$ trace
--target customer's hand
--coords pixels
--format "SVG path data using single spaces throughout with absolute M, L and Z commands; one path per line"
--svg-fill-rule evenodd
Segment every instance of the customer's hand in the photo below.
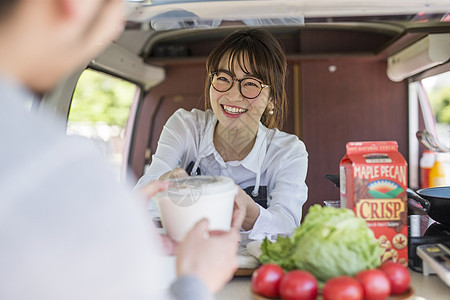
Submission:
M 150 182 L 144 186 L 138 189 L 144 195 L 147 200 L 159 192 L 166 190 L 170 185 L 172 183 L 158 180 L 156 180 Z
M 182 168 L 178 167 L 166 173 L 165 173 L 159 177 L 159 180 L 166 180 L 172 178 L 178 178 L 187 177 L 189 176 L 185 170 Z
M 162 242 L 163 249 L 165 254 L 171 256 L 175 255 L 176 254 L 176 250 L 178 246 L 178 243 L 166 235 L 160 235 Z
M 229 232 L 218 231 L 208 232 L 209 220 L 203 219 L 196 224 L 191 231 L 188 232 L 184 241 L 179 244 L 177 250 L 177 270 L 178 276 L 190 275 L 195 276 L 203 281 L 209 288 L 214 293 L 221 289 L 232 277 L 238 266 L 237 252 L 240 235 L 238 229 L 233 226 Z M 242 223 L 242 216 L 241 220 L 235 219 L 236 224 Z

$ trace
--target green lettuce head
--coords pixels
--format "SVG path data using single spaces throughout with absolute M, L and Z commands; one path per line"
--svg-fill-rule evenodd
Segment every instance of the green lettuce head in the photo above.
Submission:
M 323 282 L 333 277 L 344 275 L 354 276 L 359 271 L 378 267 L 381 263 L 381 258 L 382 250 L 372 231 L 367 226 L 365 220 L 355 216 L 352 210 L 342 208 L 324 207 L 319 205 L 315 205 L 310 208 L 301 226 L 297 228 L 292 237 L 292 242 L 295 246 L 292 259 L 296 268 L 308 271 L 315 275 L 317 279 Z
M 323 283 L 331 278 L 343 275 L 353 276 L 360 271 L 378 267 L 381 263 L 382 249 L 370 228 L 367 227 L 365 220 L 355 216 L 352 210 L 343 208 L 323 207 L 319 205 L 313 205 L 309 210 L 301 226 L 296 229 L 291 238 L 279 238 L 274 244 L 265 238 L 261 246 L 262 253 L 259 259 L 262 263 L 275 263 L 281 266 L 287 271 L 294 269 L 299 269 L 309 271 L 316 277 L 318 281 Z

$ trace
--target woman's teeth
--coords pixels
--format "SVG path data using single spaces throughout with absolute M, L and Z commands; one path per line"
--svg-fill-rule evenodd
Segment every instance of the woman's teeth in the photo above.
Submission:
M 223 108 L 227 113 L 232 114 L 239 114 L 244 113 L 248 111 L 247 109 L 237 108 L 239 107 L 234 107 L 230 106 L 222 105 Z

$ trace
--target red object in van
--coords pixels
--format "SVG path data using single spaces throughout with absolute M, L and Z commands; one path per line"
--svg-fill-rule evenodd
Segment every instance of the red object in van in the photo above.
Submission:
M 425 188 L 429 188 L 430 186 L 429 182 L 429 177 L 430 171 L 434 164 L 435 160 L 435 156 L 434 152 L 427 150 L 425 150 L 422 155 L 421 159 L 420 160 L 420 188 L 424 189 Z
M 346 144 L 346 153 L 340 163 L 340 193 L 341 207 L 352 209 L 357 217 L 363 218 L 378 240 L 383 250 L 381 257 L 382 262 L 388 261 L 399 262 L 406 267 L 408 262 L 407 239 L 408 234 L 407 223 L 407 198 L 406 193 L 408 176 L 406 161 L 398 151 L 398 144 L 394 141 L 376 141 L 372 142 L 350 142 Z

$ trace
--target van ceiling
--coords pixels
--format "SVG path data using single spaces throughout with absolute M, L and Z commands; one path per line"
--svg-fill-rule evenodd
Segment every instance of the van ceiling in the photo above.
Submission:
M 303 59 L 336 56 L 362 56 L 383 59 L 430 33 L 450 32 L 450 23 L 435 22 L 425 23 L 396 22 L 388 20 L 389 21 L 369 22 L 308 23 L 302 26 L 279 26 L 263 27 L 274 34 L 284 46 L 288 59 Z M 204 60 L 205 58 L 220 40 L 233 31 L 244 28 L 250 28 L 247 26 L 233 26 L 204 29 L 182 29 L 167 31 L 155 31 L 150 37 L 141 54 L 146 62 L 158 65 L 165 65 L 179 60 L 188 61 Z
M 394 38 L 403 31 L 401 29 L 370 26 L 353 23 L 344 25 L 334 26 L 313 25 L 300 27 L 270 27 L 265 29 L 273 33 L 283 43 L 287 56 L 298 55 L 361 54 L 376 54 L 382 49 Z M 207 56 L 213 47 L 228 34 L 236 30 L 241 27 L 229 27 L 224 30 L 208 30 L 192 32 L 181 33 L 178 35 L 173 35 L 166 37 L 164 33 L 160 33 L 161 37 L 157 35 L 153 37 L 156 41 L 146 54 L 144 54 L 145 58 L 154 62 L 159 58 L 200 57 Z
M 372 2 L 364 0 L 351 0 L 341 1 L 337 6 L 335 1 L 327 0 L 298 1 L 294 0 L 235 1 L 205 0 L 129 0 L 126 31 L 148 31 L 147 40 L 139 53 L 145 62 L 158 65 L 164 65 L 182 61 L 189 62 L 203 61 L 218 42 L 234 30 L 255 27 L 262 27 L 274 33 L 284 46 L 288 59 L 311 59 L 327 57 L 359 56 L 377 59 L 383 59 L 420 39 L 429 33 L 450 32 L 450 6 L 447 0 L 419 1 L 409 1 L 407 5 L 397 1 L 383 0 Z

